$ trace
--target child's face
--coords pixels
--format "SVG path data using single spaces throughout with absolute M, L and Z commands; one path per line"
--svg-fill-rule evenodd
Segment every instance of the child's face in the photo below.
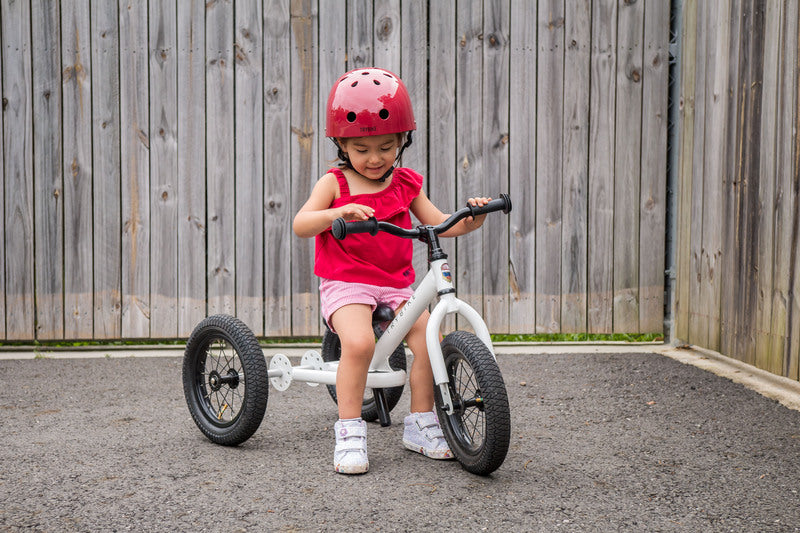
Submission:
M 350 162 L 355 170 L 362 175 L 370 179 L 380 179 L 394 163 L 400 143 L 400 137 L 396 134 L 388 134 L 386 135 L 359 137 L 340 139 L 339 142 L 344 152 L 348 155 Z

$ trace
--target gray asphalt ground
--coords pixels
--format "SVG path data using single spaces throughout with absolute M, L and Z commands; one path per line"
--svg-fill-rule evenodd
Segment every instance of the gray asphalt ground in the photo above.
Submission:
M 458 463 L 433 461 L 402 448 L 402 418 L 408 411 L 408 391 L 393 412 L 392 427 L 369 426 L 370 473 L 353 477 L 338 475 L 332 469 L 333 432 L 336 410 L 325 389 L 295 382 L 285 393 L 271 389 L 266 416 L 256 435 L 238 448 L 224 448 L 207 441 L 193 423 L 183 398 L 180 357 L 0 360 L 0 531 L 421 531 L 800 531 L 800 413 L 726 378 L 655 353 L 532 354 L 502 354 L 498 357 L 507 385 L 512 413 L 512 442 L 506 462 L 491 477 L 478 477 L 464 471 Z

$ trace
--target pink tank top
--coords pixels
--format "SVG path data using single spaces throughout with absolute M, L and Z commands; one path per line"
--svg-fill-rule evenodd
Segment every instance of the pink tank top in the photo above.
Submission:
M 335 238 L 329 229 L 316 236 L 315 249 L 315 274 L 320 277 L 338 281 L 364 283 L 379 286 L 398 288 L 408 287 L 414 282 L 415 274 L 412 266 L 413 250 L 411 240 L 381 232 L 374 236 L 367 233 L 349 235 L 341 241 Z M 333 202 L 330 207 L 337 207 L 351 203 L 366 205 L 374 208 L 376 219 L 411 229 L 410 204 L 420 193 L 423 176 L 408 168 L 395 169 L 389 186 L 381 192 L 351 196 L 346 179 L 342 171 L 334 168 L 328 171 L 335 175 L 339 183 L 340 197 Z

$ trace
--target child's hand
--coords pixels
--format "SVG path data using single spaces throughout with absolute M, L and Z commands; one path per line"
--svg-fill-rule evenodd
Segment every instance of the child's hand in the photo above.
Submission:
M 373 216 L 374 216 L 374 209 L 365 205 L 355 203 L 351 203 L 339 208 L 339 216 L 343 218 L 347 221 L 355 221 L 366 220 Z
M 487 214 L 483 214 L 476 217 L 468 217 L 464 219 L 464 226 L 467 231 L 473 231 L 479 228 L 482 224 Z M 492 198 L 481 197 L 476 198 L 468 198 L 467 203 L 475 207 L 484 207 Z

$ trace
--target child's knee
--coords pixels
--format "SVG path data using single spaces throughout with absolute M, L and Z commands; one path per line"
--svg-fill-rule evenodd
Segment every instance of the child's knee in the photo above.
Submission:
M 340 338 L 342 353 L 343 355 L 347 354 L 354 357 L 361 358 L 371 357 L 374 351 L 375 345 L 374 335 L 348 335 L 346 339 Z

